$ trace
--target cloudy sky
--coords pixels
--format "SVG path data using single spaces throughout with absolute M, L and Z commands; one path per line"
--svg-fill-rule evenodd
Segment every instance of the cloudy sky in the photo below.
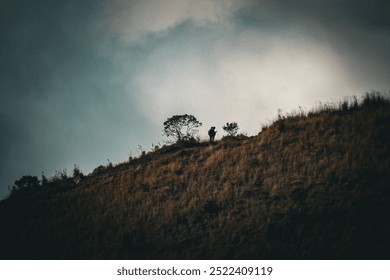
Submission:
M 217 126 L 217 138 L 222 136 L 222 125 L 227 122 L 237 121 L 242 132 L 255 136 L 262 126 L 274 119 L 279 108 L 287 112 L 300 106 L 309 110 L 319 102 L 338 100 L 344 96 L 361 95 L 370 90 L 390 90 L 390 26 L 388 1 L 306 0 L 299 1 L 267 0 L 250 1 L 236 0 L 111 0 L 101 1 L 79 0 L 60 1 L 54 0 L 0 0 L 0 197 L 7 193 L 8 186 L 23 175 L 54 175 L 55 170 L 68 169 L 69 174 L 76 163 L 85 174 L 109 160 L 116 164 L 139 154 L 139 145 L 148 152 L 153 144 L 163 144 L 166 138 L 162 136 L 163 122 L 172 115 L 186 113 L 195 115 L 203 124 L 200 134 L 205 139 L 209 126 Z

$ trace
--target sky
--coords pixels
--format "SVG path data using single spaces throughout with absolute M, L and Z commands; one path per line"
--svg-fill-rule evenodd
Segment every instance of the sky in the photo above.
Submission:
M 131 156 L 138 156 L 142 150 L 149 151 L 153 145 L 163 145 L 169 138 L 162 136 L 163 122 L 172 115 L 191 114 L 204 124 L 199 131 L 201 139 L 207 139 L 207 131 L 212 125 L 217 127 L 217 139 L 224 135 L 222 127 L 226 122 L 237 122 L 241 133 L 256 135 L 264 124 L 269 124 L 277 115 L 278 109 L 287 112 L 300 107 L 308 111 L 320 102 L 338 101 L 346 96 L 360 96 L 373 90 L 389 91 L 390 87 L 390 6 L 388 1 L 337 0 L 301 1 L 275 0 L 166 0 L 106 0 L 101 1 L 79 0 L 0 0 L 0 197 L 6 197 L 9 185 L 24 175 L 41 176 L 42 172 L 49 177 L 66 168 L 71 175 L 75 163 L 86 175 L 98 166 L 126 161 Z

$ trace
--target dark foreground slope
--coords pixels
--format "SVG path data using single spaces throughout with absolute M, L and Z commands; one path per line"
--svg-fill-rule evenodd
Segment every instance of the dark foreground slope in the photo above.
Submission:
M 390 233 L 390 187 L 389 140 L 390 106 L 388 100 L 367 98 L 363 104 L 335 109 L 325 108 L 309 115 L 300 114 L 280 119 L 254 137 L 225 138 L 214 145 L 203 143 L 175 145 L 162 148 L 130 162 L 98 169 L 78 184 L 74 183 L 72 178 L 53 182 L 31 190 L 15 191 L 10 198 L 0 202 L 1 234 L 0 258 L 6 259 L 226 259 L 390 259 L 389 237 Z

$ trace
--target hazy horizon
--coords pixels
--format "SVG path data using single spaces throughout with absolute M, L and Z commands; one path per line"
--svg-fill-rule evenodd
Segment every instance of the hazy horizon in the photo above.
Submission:
M 222 126 L 227 122 L 237 122 L 240 128 L 239 132 L 255 136 L 261 129 L 261 125 L 268 123 L 277 116 L 278 109 L 288 112 L 301 106 L 305 110 L 311 109 L 319 102 L 338 101 L 346 96 L 361 95 L 372 90 L 390 91 L 390 21 L 386 13 L 390 8 L 387 1 L 303 1 L 293 4 L 289 1 L 254 0 L 248 1 L 229 0 L 225 1 L 212 0 L 132 1 L 114 0 L 95 3 L 86 0 L 76 1 L 23 1 L 0 0 L 0 78 L 1 138 L 0 198 L 8 193 L 8 186 L 23 175 L 34 175 L 40 177 L 42 171 L 48 176 L 54 175 L 55 170 L 67 169 L 69 174 L 76 163 L 85 174 L 109 160 L 114 163 L 121 162 L 139 154 L 138 145 L 148 152 L 151 147 L 168 139 L 162 135 L 163 123 L 170 115 L 190 113 L 203 123 L 199 136 L 206 139 L 208 127 L 217 126 L 217 138 L 222 137 Z

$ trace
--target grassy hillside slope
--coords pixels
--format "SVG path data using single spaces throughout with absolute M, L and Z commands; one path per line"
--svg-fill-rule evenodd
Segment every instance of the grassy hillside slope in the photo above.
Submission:
M 0 257 L 4 259 L 375 259 L 390 259 L 389 237 L 390 233 L 390 167 L 389 144 L 390 104 L 388 99 L 376 95 L 366 96 L 362 103 L 346 102 L 337 108 L 324 106 L 312 113 L 299 113 L 283 116 L 254 137 L 225 138 L 212 145 L 205 143 L 186 143 L 167 146 L 126 163 L 98 168 L 76 185 L 74 178 L 64 178 L 31 189 L 16 191 L 7 199 L 0 202 L 1 242 Z

